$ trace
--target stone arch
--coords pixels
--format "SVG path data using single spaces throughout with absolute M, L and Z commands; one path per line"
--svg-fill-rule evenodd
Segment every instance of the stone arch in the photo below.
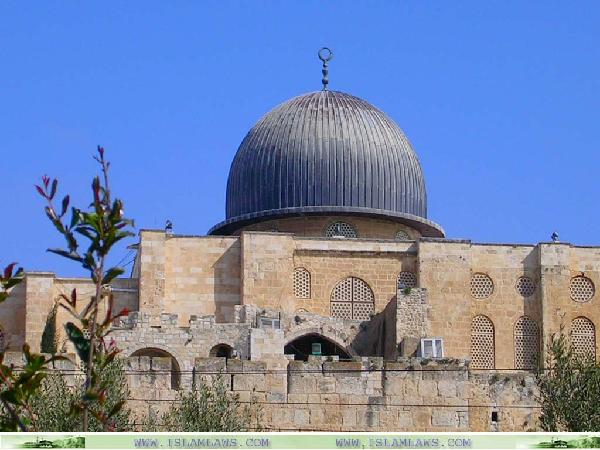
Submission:
M 155 346 L 153 347 L 146 347 L 138 349 L 131 353 L 130 357 L 166 357 L 170 358 L 171 362 L 171 389 L 179 389 L 181 380 L 181 367 L 179 363 L 175 357 L 168 351 Z
M 330 298 L 331 316 L 345 319 L 356 320 L 370 320 L 372 314 L 374 314 L 375 300 L 375 295 L 370 285 L 361 278 L 353 276 L 348 276 L 335 284 L 331 292 Z
M 318 332 L 308 332 L 286 341 L 284 348 L 284 354 L 294 354 L 294 359 L 306 361 L 311 353 L 311 346 L 313 343 L 317 343 L 321 344 L 322 354 L 324 356 L 338 356 L 342 360 L 348 360 L 352 358 L 352 355 L 347 351 L 345 346 L 341 345 L 325 335 Z
M 232 357 L 233 355 L 233 351 L 234 351 L 233 347 L 229 345 L 224 343 L 220 343 L 212 347 L 209 352 L 209 356 L 212 357 L 224 357 L 228 359 Z
M 311 335 L 317 335 L 321 336 L 340 348 L 351 357 L 357 356 L 356 352 L 351 346 L 347 344 L 337 336 L 334 334 L 317 327 L 310 327 L 306 328 L 298 329 L 292 333 L 286 334 L 284 341 L 284 347 L 289 345 L 292 342 L 304 336 Z

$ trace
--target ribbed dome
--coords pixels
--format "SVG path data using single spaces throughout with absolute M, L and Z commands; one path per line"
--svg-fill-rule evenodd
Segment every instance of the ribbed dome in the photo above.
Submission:
M 419 161 L 406 137 L 396 124 L 378 109 L 361 99 L 344 93 L 324 90 L 296 97 L 280 105 L 264 116 L 249 132 L 240 145 L 230 170 L 227 187 L 226 220 L 209 231 L 213 234 L 226 233 L 246 223 L 286 216 L 313 214 L 355 214 L 376 216 L 411 224 L 427 236 L 443 236 L 441 228 L 427 220 L 427 204 L 425 183 Z

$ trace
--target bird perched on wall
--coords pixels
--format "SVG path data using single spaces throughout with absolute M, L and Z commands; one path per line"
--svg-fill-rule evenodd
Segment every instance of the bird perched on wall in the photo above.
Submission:
M 172 234 L 173 230 L 173 225 L 171 221 L 170 220 L 166 220 L 165 228 L 165 232 L 168 234 Z
M 552 241 L 556 243 L 558 242 L 559 235 L 558 234 L 556 231 L 554 231 L 551 236 Z

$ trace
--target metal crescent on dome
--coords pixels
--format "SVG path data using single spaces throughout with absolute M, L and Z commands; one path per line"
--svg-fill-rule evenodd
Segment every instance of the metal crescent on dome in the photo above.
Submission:
M 322 71 L 323 79 L 322 77 L 323 90 L 327 90 L 329 82 L 328 73 L 328 65 L 329 61 L 333 58 L 333 54 L 332 50 L 327 47 L 322 47 L 318 52 L 318 57 L 323 63 Z
M 330 48 L 326 47 L 322 47 L 318 52 L 319 59 L 325 63 L 328 63 L 333 57 L 333 53 Z M 325 57 L 325 52 L 328 52 L 326 56 Z

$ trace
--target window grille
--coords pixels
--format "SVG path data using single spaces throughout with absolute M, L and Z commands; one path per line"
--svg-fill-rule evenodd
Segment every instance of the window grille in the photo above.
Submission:
M 311 297 L 311 276 L 309 271 L 303 268 L 298 268 L 294 270 L 293 277 L 293 288 L 294 294 L 296 298 L 302 298 L 307 299 Z
M 416 275 L 414 273 L 407 271 L 403 271 L 398 274 L 397 280 L 397 289 L 411 288 L 416 287 L 417 283 Z
M 535 290 L 535 284 L 531 278 L 526 276 L 521 276 L 517 281 L 515 286 L 517 291 L 522 297 L 526 298 L 530 297 L 534 294 Z
M 409 235 L 406 231 L 402 230 L 397 231 L 397 232 L 394 240 L 401 241 L 411 240 L 410 236 Z
M 595 360 L 596 348 L 595 327 L 591 321 L 584 317 L 578 317 L 572 321 L 571 328 L 571 342 L 574 353 L 583 356 L 587 355 L 593 357 Z
M 357 234 L 355 228 L 351 224 L 344 222 L 339 222 L 339 221 L 330 224 L 327 228 L 325 232 L 325 237 L 335 237 L 356 238 Z
M 474 298 L 479 299 L 483 299 L 487 298 L 492 295 L 494 289 L 494 285 L 492 279 L 488 275 L 481 273 L 476 273 L 472 275 L 471 282 L 471 294 Z
M 476 369 L 493 369 L 495 366 L 495 345 L 494 326 L 491 320 L 485 316 L 481 315 L 473 318 L 471 325 L 471 368 Z
M 349 277 L 336 285 L 331 294 L 331 312 L 332 316 L 346 319 L 361 320 L 369 320 L 374 311 L 374 295 L 371 289 L 367 283 L 360 279 L 355 277 Z
M 523 316 L 518 319 L 514 330 L 515 360 L 515 368 L 529 370 L 536 368 L 538 364 L 539 346 L 539 338 L 538 327 L 534 320 L 527 316 Z
M 595 287 L 591 279 L 584 276 L 576 276 L 571 279 L 570 286 L 570 293 L 571 299 L 577 302 L 586 302 L 592 299 L 595 293 Z

